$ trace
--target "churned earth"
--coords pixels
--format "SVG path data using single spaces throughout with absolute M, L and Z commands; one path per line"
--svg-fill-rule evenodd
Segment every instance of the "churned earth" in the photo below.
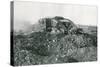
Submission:
M 69 20 L 62 17 L 58 17 L 58 20 L 57 17 L 53 17 L 55 18 L 49 18 L 49 20 L 47 19 L 48 21 L 43 21 L 47 18 L 43 18 L 42 21 L 38 20 L 42 25 L 38 27 L 40 27 L 39 31 L 35 31 L 31 33 L 26 35 L 22 34 L 13 35 L 14 37 L 14 44 L 13 42 L 14 48 L 14 66 L 31 65 L 47 64 L 64 63 L 81 62 L 92 61 L 96 61 L 97 59 L 97 27 L 91 26 L 80 26 L 76 28 L 75 26 L 73 29 L 74 24 L 73 23 L 71 27 L 70 23 L 68 26 L 67 24 L 71 22 L 71 23 L 73 22 Z M 49 25 L 47 25 L 45 24 L 49 22 L 51 24 Z M 53 24 L 56 21 L 55 25 Z M 60 22 L 64 22 L 63 24 Z M 54 25 L 53 27 L 52 24 Z M 56 25 L 59 24 L 61 25 Z M 65 21 L 66 20 L 68 21 Z M 72 28 L 69 28 L 70 27 Z M 76 30 L 73 30 L 74 29 Z

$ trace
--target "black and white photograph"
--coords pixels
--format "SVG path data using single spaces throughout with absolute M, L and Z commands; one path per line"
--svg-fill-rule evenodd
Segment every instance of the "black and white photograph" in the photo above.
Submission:
M 97 6 L 81 5 L 77 4 L 59 3 L 38 2 L 34 2 L 28 1 L 27 2 L 23 1 L 14 1 L 16 2 L 11 2 L 11 30 L 10 34 L 11 38 L 11 65 L 16 66 L 36 65 L 54 64 L 71 63 L 90 62 L 97 61 L 97 46 L 98 48 L 97 39 L 97 28 L 98 30 L 97 23 L 98 22 L 97 15 Z

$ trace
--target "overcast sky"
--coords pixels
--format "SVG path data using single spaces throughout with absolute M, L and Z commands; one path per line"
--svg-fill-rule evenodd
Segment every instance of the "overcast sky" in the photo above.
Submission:
M 97 7 L 95 6 L 87 6 L 79 5 L 65 4 L 61 4 L 49 3 L 33 2 L 25 2 L 21 1 L 17 2 L 15 0 L 14 7 L 14 27 L 15 29 L 19 29 L 25 26 L 25 25 L 37 23 L 37 22 L 39 19 L 40 18 L 47 17 L 62 16 L 71 20 L 75 23 L 77 24 L 86 25 L 97 25 Z

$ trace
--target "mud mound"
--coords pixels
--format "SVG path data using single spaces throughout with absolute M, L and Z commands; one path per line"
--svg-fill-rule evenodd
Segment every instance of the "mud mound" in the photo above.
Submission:
M 57 17 L 49 18 L 43 18 L 39 20 L 39 25 L 41 29 L 39 31 L 31 33 L 27 35 L 22 35 L 24 34 L 14 36 L 14 61 L 15 61 L 14 65 L 22 65 L 39 64 L 45 64 L 60 63 L 77 62 L 92 61 L 96 61 L 97 59 L 97 36 L 87 33 L 81 28 L 79 28 L 70 20 L 63 17 L 55 16 Z

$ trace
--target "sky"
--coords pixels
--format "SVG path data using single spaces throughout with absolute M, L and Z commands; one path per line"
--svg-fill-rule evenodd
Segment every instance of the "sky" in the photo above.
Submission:
M 67 4 L 51 3 L 47 3 L 41 2 L 43 3 L 39 2 L 33 2 L 29 1 L 25 2 L 26 1 L 22 2 L 24 1 L 15 1 L 14 4 L 14 28 L 20 30 L 18 29 L 26 28 L 32 24 L 33 24 L 37 23 L 40 18 L 47 17 L 62 16 L 71 20 L 76 24 L 87 25 L 95 25 L 96 27 L 97 23 L 97 7 L 95 6 L 93 6 L 79 5 Z

